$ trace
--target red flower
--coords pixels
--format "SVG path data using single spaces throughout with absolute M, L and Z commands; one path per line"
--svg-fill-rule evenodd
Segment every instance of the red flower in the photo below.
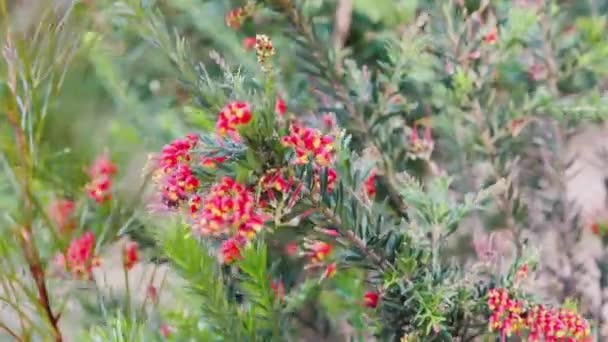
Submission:
M 337 173 L 334 168 L 329 167 L 325 170 L 327 170 L 327 190 L 328 192 L 332 192 L 335 186 L 337 178 Z M 320 175 L 322 168 L 318 167 L 314 169 L 315 174 L 314 176 L 316 189 L 319 190 L 319 189 L 321 185 L 321 175 Z
M 324 115 L 323 113 L 322 119 L 323 125 L 326 130 L 329 131 L 333 130 L 336 125 L 336 121 L 333 113 L 325 113 Z
M 126 269 L 129 270 L 136 264 L 139 259 L 138 254 L 138 244 L 134 242 L 128 242 L 125 247 L 123 251 L 123 264 Z
M 495 44 L 498 40 L 498 31 L 496 27 L 493 27 L 486 35 L 484 38 L 484 41 L 488 44 Z
M 61 233 L 67 233 L 72 231 L 75 226 L 75 223 L 72 217 L 74 210 L 74 202 L 69 200 L 64 199 L 60 199 L 54 201 L 50 203 L 48 210 L 49 219 L 52 221 Z
M 67 251 L 67 264 L 68 270 L 72 272 L 76 276 L 88 279 L 93 267 L 99 266 L 99 259 L 94 255 L 95 241 L 95 237 L 92 232 L 86 232 L 86 233 L 72 241 Z
M 523 264 L 518 270 L 515 277 L 516 280 L 522 280 L 528 277 L 529 271 L 529 269 L 528 264 Z
M 228 12 L 225 16 L 225 22 L 227 26 L 234 29 L 238 29 L 248 17 L 252 15 L 254 10 L 254 5 L 247 5 L 245 6 L 236 8 Z
M 377 292 L 369 291 L 365 293 L 364 298 L 364 306 L 371 308 L 376 308 L 379 300 L 379 295 Z
M 111 176 L 116 174 L 117 170 L 116 166 L 112 163 L 107 154 L 103 154 L 98 156 L 92 165 L 89 170 L 89 176 L 93 177 L 101 175 Z
M 224 137 L 228 135 L 232 139 L 236 141 L 240 140 L 237 130 L 237 128 L 248 123 L 252 120 L 252 113 L 249 104 L 245 102 L 234 101 L 226 105 L 220 112 L 216 125 L 216 130 L 219 136 Z
M 161 324 L 160 329 L 160 333 L 166 340 L 171 335 L 172 329 L 169 325 L 165 324 Z
M 112 198 L 111 191 L 111 186 L 112 184 L 111 177 L 116 174 L 117 170 L 116 166 L 112 163 L 106 154 L 103 154 L 96 159 L 88 172 L 91 181 L 85 186 L 90 197 L 98 204 L 108 201 Z
M 256 38 L 254 37 L 245 37 L 242 42 L 243 46 L 246 50 L 250 50 L 254 48 L 256 44 Z
M 278 96 L 276 97 L 275 106 L 275 112 L 281 116 L 283 116 L 286 112 L 287 109 L 285 101 L 280 97 Z
M 218 164 L 220 164 L 224 163 L 227 159 L 227 157 L 205 157 L 201 159 L 201 164 L 205 167 L 209 168 L 214 169 L 218 167 Z
M 230 264 L 237 260 L 241 259 L 240 248 L 243 244 L 242 240 L 237 237 L 234 237 L 229 239 L 222 242 L 221 249 L 222 263 L 226 264 Z
M 371 173 L 365 182 L 365 190 L 367 194 L 370 198 L 374 197 L 376 193 L 376 172 L 375 170 L 371 172 Z
M 333 277 L 335 274 L 337 270 L 337 266 L 336 263 L 330 263 L 326 268 L 323 273 L 321 278 L 323 279 L 327 279 Z
M 431 131 L 431 126 L 429 122 L 424 123 L 425 127 L 426 126 L 422 140 L 418 134 L 418 124 L 416 123 L 412 129 L 410 137 L 410 143 L 408 147 L 408 156 L 412 159 L 421 159 L 428 160 L 430 157 L 434 148 L 434 142 Z M 422 120 L 429 121 L 426 118 Z
M 304 246 L 306 250 L 305 255 L 309 257 L 312 267 L 321 264 L 331 253 L 333 248 L 332 245 L 322 241 L 314 241 L 309 243 L 305 243 Z
M 285 253 L 289 256 L 294 256 L 296 255 L 298 250 L 298 246 L 296 242 L 294 241 L 292 241 L 288 243 L 287 244 L 285 247 Z

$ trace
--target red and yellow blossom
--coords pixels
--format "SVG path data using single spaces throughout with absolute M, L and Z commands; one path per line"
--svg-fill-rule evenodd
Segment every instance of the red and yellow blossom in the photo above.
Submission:
M 231 28 L 236 29 L 240 28 L 244 21 L 254 13 L 255 7 L 254 3 L 250 1 L 246 6 L 240 7 L 235 8 L 229 11 L 225 16 L 225 22 L 227 26 Z
M 241 235 L 249 239 L 262 229 L 264 222 L 264 217 L 257 207 L 253 192 L 249 190 L 246 186 L 229 177 L 223 177 L 219 183 L 212 186 L 209 190 L 208 194 L 203 197 L 200 211 L 193 213 L 193 223 L 194 229 L 203 235 L 212 236 L 230 235 L 235 234 Z
M 323 135 L 319 130 L 295 124 L 290 127 L 289 135 L 282 138 L 282 142 L 284 146 L 293 148 L 296 155 L 295 164 L 307 164 L 312 157 L 317 165 L 325 167 L 330 165 L 333 161 L 334 145 L 334 138 L 329 135 Z
M 240 236 L 236 236 L 223 241 L 220 247 L 221 259 L 222 264 L 230 264 L 237 260 L 241 259 L 241 247 L 245 244 L 245 240 Z
M 245 125 L 252 120 L 252 115 L 250 106 L 247 102 L 239 101 L 234 101 L 227 104 L 220 112 L 216 124 L 216 130 L 218 135 L 222 137 L 228 136 L 235 141 L 239 141 L 240 137 L 237 131 L 238 127 Z
M 500 288 L 490 290 L 488 297 L 488 306 L 491 312 L 490 319 L 490 330 L 499 332 L 504 338 L 513 334 L 519 334 L 525 331 L 528 337 L 528 341 L 563 341 L 582 342 L 591 341 L 590 336 L 590 327 L 588 322 L 579 315 L 568 309 L 548 309 L 541 305 L 532 305 L 526 308 L 524 306 L 524 302 L 520 300 L 512 299 L 507 289 Z
M 332 245 L 323 241 L 316 240 L 318 241 L 306 242 L 303 246 L 305 250 L 304 254 L 308 257 L 310 262 L 310 266 L 317 266 L 323 263 L 328 257 L 331 253 L 333 249 Z

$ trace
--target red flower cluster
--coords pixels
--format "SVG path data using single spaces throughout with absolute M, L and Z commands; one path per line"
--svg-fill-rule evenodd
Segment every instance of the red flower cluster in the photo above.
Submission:
M 85 186 L 89 195 L 96 203 L 100 204 L 111 199 L 111 183 L 112 185 L 111 177 L 116 174 L 117 170 L 116 166 L 111 162 L 107 155 L 104 154 L 98 157 L 94 162 L 88 172 L 91 181 Z
M 124 267 L 128 270 L 131 270 L 136 263 L 137 263 L 139 259 L 138 252 L 138 244 L 134 242 L 128 242 L 125 246 L 125 247 L 123 251 L 123 263 Z
M 157 168 L 155 179 L 158 184 L 162 202 L 167 208 L 175 208 L 188 199 L 199 187 L 199 180 L 195 177 L 189 164 L 192 159 L 192 149 L 198 144 L 198 137 L 193 134 L 189 134 L 183 139 L 178 139 L 162 148 L 161 155 L 156 158 Z
M 334 148 L 333 143 L 334 140 L 332 136 L 328 135 L 323 135 L 319 130 L 294 124 L 290 128 L 290 134 L 282 138 L 282 142 L 284 146 L 294 148 L 297 158 L 295 162 L 297 164 L 307 164 L 311 156 L 319 166 L 329 166 L 333 160 L 333 152 Z
M 373 291 L 369 291 L 365 293 L 364 298 L 364 306 L 368 307 L 369 308 L 376 308 L 379 300 L 379 294 Z
M 74 202 L 69 200 L 63 199 L 59 199 L 50 203 L 48 210 L 48 214 L 50 219 L 57 228 L 60 233 L 68 233 L 72 231 L 75 227 L 75 223 L 73 219 L 74 209 Z
M 89 279 L 93 267 L 99 266 L 99 259 L 94 255 L 95 241 L 95 235 L 91 232 L 86 232 L 86 233 L 72 241 L 67 251 L 67 268 L 74 276 Z
M 194 193 L 199 188 L 199 181 L 193 174 L 190 166 L 186 164 L 182 164 L 166 175 L 164 178 L 162 189 L 162 201 L 170 208 L 177 207 L 181 203 L 187 200 L 189 195 Z
M 223 235 L 235 234 L 243 236 L 247 238 L 252 238 L 263 227 L 264 219 L 262 215 L 256 207 L 255 199 L 253 193 L 242 184 L 229 177 L 223 177 L 219 183 L 212 186 L 208 193 L 203 199 L 203 206 L 198 212 L 194 212 L 193 222 L 195 229 L 204 235 L 220 236 Z
M 234 29 L 238 29 L 248 17 L 252 15 L 254 10 L 254 6 L 249 4 L 245 6 L 233 9 L 225 15 L 225 22 L 227 26 Z
M 499 332 L 504 336 L 509 336 L 513 333 L 520 333 L 524 325 L 524 320 L 520 317 L 523 310 L 523 302 L 511 299 L 507 290 L 503 288 L 489 290 L 488 299 L 488 305 L 492 313 L 490 317 L 490 329 Z
M 280 170 L 275 169 L 270 171 L 266 174 L 260 179 L 260 183 L 265 190 L 275 190 L 282 193 L 285 193 L 291 189 L 294 182 L 293 177 L 286 178 Z
M 240 140 L 237 130 L 238 127 L 249 123 L 252 119 L 252 115 L 250 105 L 246 102 L 235 101 L 229 103 L 220 111 L 218 119 L 216 123 L 216 129 L 219 136 L 224 137 L 227 135 L 232 139 L 236 141 Z
M 590 328 L 588 322 L 570 310 L 564 309 L 547 309 L 540 305 L 533 305 L 525 310 L 523 301 L 510 298 L 508 290 L 503 288 L 499 288 L 490 290 L 488 297 L 488 305 L 492 313 L 490 317 L 490 329 L 498 332 L 504 337 L 515 333 L 519 335 L 526 330 L 528 337 L 528 341 L 555 341 L 582 342 L 590 341 Z
M 159 166 L 164 172 L 168 172 L 176 168 L 178 165 L 189 162 L 191 159 L 191 150 L 195 147 L 198 142 L 198 137 L 193 134 L 189 134 L 183 139 L 177 139 L 163 147 L 159 161 Z
M 528 310 L 527 316 L 525 320 L 530 331 L 528 335 L 528 340 L 536 342 L 539 341 L 591 341 L 590 334 L 590 328 L 588 322 L 577 314 L 568 309 L 547 309 L 540 305 L 537 305 Z

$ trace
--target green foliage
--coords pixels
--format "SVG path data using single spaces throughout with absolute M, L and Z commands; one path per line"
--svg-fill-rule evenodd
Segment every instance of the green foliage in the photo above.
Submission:
M 230 340 L 235 339 L 239 340 L 245 336 L 245 332 L 238 319 L 239 315 L 236 306 L 228 301 L 228 294 L 216 261 L 206 250 L 200 242 L 192 236 L 190 232 L 177 225 L 160 233 L 159 240 L 162 249 L 169 260 L 182 277 L 187 281 L 188 286 L 197 300 L 202 317 L 201 318 L 209 322 L 211 329 L 217 334 Z

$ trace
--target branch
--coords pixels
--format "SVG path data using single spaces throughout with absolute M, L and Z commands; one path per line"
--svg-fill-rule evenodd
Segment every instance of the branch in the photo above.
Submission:
M 366 256 L 366 257 L 383 270 L 389 266 L 383 258 L 373 251 L 367 248 L 367 244 L 357 236 L 350 230 L 346 229 L 343 225 L 340 218 L 335 215 L 330 209 L 324 206 L 317 200 L 313 198 L 312 201 L 315 206 L 319 208 L 320 211 L 326 219 L 330 221 L 333 226 L 337 228 L 342 237 L 348 241 L 356 248 Z
M 4 330 L 5 331 L 17 341 L 20 342 L 24 340 L 14 331 L 4 324 L 5 323 L 0 322 L 0 330 Z
M 335 15 L 335 20 L 333 32 L 333 37 L 334 49 L 339 50 L 343 48 L 347 37 L 350 31 L 352 19 L 353 5 L 353 0 L 338 0 Z

